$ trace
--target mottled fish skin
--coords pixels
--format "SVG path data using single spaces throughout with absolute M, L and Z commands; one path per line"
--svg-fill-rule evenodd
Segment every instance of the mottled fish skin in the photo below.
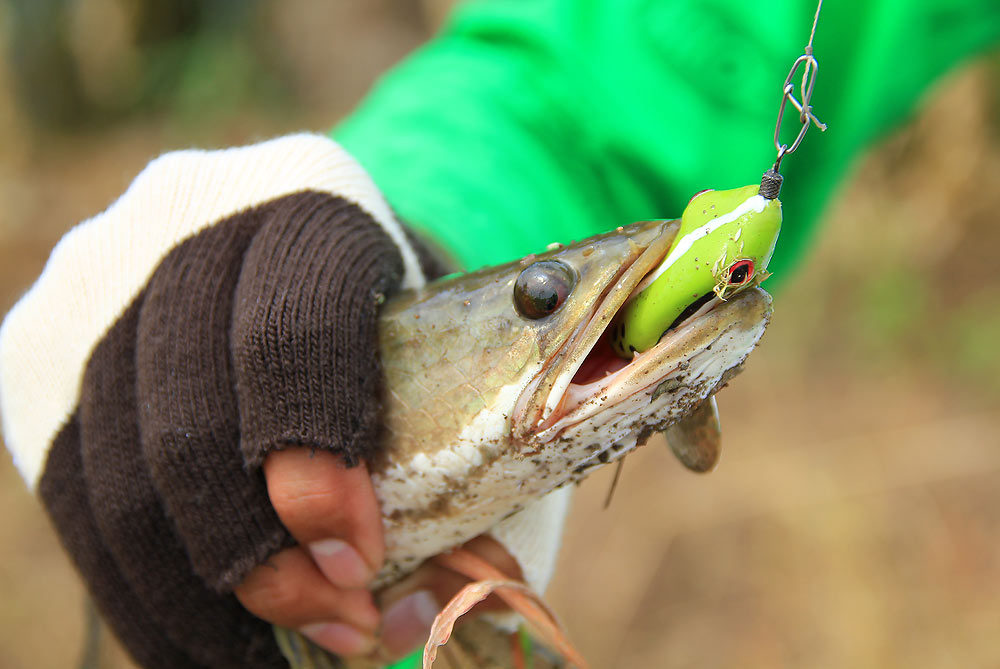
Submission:
M 771 297 L 757 287 L 678 327 L 616 375 L 583 387 L 569 381 L 642 276 L 662 259 L 678 228 L 677 221 L 646 221 L 520 261 L 445 280 L 395 296 L 383 308 L 380 318 L 380 350 L 387 391 L 384 398 L 386 441 L 370 468 L 384 518 L 388 560 L 375 585 L 390 583 L 428 557 L 478 535 L 547 492 L 583 477 L 595 466 L 617 460 L 650 436 L 689 414 L 735 374 L 764 331 L 771 312 Z M 548 317 L 530 321 L 516 311 L 512 297 L 515 278 L 534 261 L 555 258 L 573 269 L 578 281 L 561 308 Z

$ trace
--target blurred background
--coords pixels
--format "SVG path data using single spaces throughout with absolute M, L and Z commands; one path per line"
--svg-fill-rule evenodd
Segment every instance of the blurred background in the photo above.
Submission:
M 722 466 L 708 477 L 689 474 L 657 439 L 629 458 L 611 507 L 601 511 L 612 473 L 600 472 L 581 485 L 549 599 L 594 667 L 1000 667 L 1000 263 L 1000 57 L 995 53 L 952 72 L 929 93 L 916 117 L 863 158 L 840 189 L 811 253 L 778 293 L 774 322 L 741 377 L 719 396 L 726 439 Z M 377 0 L 317 3 L 306 0 L 150 3 L 113 0 L 0 4 L 0 312 L 5 312 L 40 271 L 51 247 L 71 225 L 106 208 L 151 158 L 171 148 L 241 144 L 300 129 L 326 129 L 354 105 L 376 76 L 433 33 L 451 0 Z M 26 491 L 5 451 L 0 458 L 0 668 L 73 667 L 83 646 L 83 591 L 35 499 Z M 106 667 L 131 667 L 121 652 L 109 644 L 103 660 Z

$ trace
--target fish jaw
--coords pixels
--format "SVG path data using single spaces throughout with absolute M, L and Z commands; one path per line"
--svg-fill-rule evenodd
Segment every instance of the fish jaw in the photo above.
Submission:
M 646 441 L 650 435 L 659 432 L 692 413 L 740 371 L 747 357 L 762 337 L 772 313 L 771 297 L 760 288 L 754 288 L 728 301 L 667 335 L 652 349 L 638 356 L 629 367 L 575 391 L 581 398 L 562 417 L 537 434 L 540 449 L 557 454 L 553 466 L 573 468 L 566 480 L 575 481 L 584 477 L 592 467 L 615 461 Z
M 557 257 L 580 274 L 574 303 L 564 306 L 564 322 L 523 323 L 505 306 L 517 266 L 470 278 L 470 285 L 444 301 L 451 306 L 477 302 L 491 324 L 480 333 L 490 354 L 470 353 L 472 362 L 438 361 L 427 368 L 432 377 L 442 363 L 454 367 L 468 393 L 442 388 L 433 378 L 414 380 L 398 371 L 408 356 L 432 361 L 448 337 L 437 339 L 428 332 L 442 330 L 423 323 L 420 336 L 394 330 L 400 323 L 412 322 L 424 295 L 390 313 L 382 354 L 389 384 L 386 410 L 387 440 L 383 454 L 372 464 L 373 480 L 384 517 L 387 561 L 375 584 L 386 584 L 402 576 L 426 558 L 478 535 L 548 492 L 585 476 L 592 467 L 620 458 L 655 432 L 688 414 L 732 376 L 760 338 L 770 314 L 770 297 L 760 289 L 749 291 L 685 323 L 654 347 L 607 377 L 574 384 L 575 377 L 618 310 L 644 274 L 662 258 L 677 226 L 659 221 L 621 230 L 593 241 L 597 250 L 583 255 L 587 242 L 537 258 Z M 453 288 L 446 285 L 429 299 L 423 318 L 442 305 L 433 302 Z M 499 330 L 505 330 L 503 341 L 491 339 Z M 504 369 L 504 374 L 489 374 L 491 367 Z

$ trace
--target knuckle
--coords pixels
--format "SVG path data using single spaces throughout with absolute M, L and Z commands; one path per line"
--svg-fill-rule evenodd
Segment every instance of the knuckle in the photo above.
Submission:
M 289 619 L 301 605 L 302 593 L 294 580 L 281 578 L 282 572 L 276 571 L 265 565 L 256 569 L 272 570 L 272 573 L 251 580 L 236 590 L 237 597 L 243 606 L 256 616 L 274 623 L 280 623 Z

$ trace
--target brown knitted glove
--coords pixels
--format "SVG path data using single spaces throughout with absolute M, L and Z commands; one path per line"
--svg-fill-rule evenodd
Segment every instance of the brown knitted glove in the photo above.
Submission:
M 236 150 L 168 154 L 150 164 L 113 207 L 69 232 L 54 251 L 40 279 L 8 315 L 0 332 L 0 396 L 6 441 L 24 478 L 39 492 L 62 539 L 104 615 L 136 660 L 146 667 L 284 667 L 268 625 L 247 613 L 230 593 L 250 569 L 292 542 L 270 505 L 258 467 L 268 450 L 292 444 L 332 450 L 350 462 L 369 457 L 378 432 L 380 374 L 375 344 L 376 310 L 381 297 L 401 286 L 419 285 L 425 276 L 415 250 L 362 169 L 334 143 L 320 136 L 298 135 Z

